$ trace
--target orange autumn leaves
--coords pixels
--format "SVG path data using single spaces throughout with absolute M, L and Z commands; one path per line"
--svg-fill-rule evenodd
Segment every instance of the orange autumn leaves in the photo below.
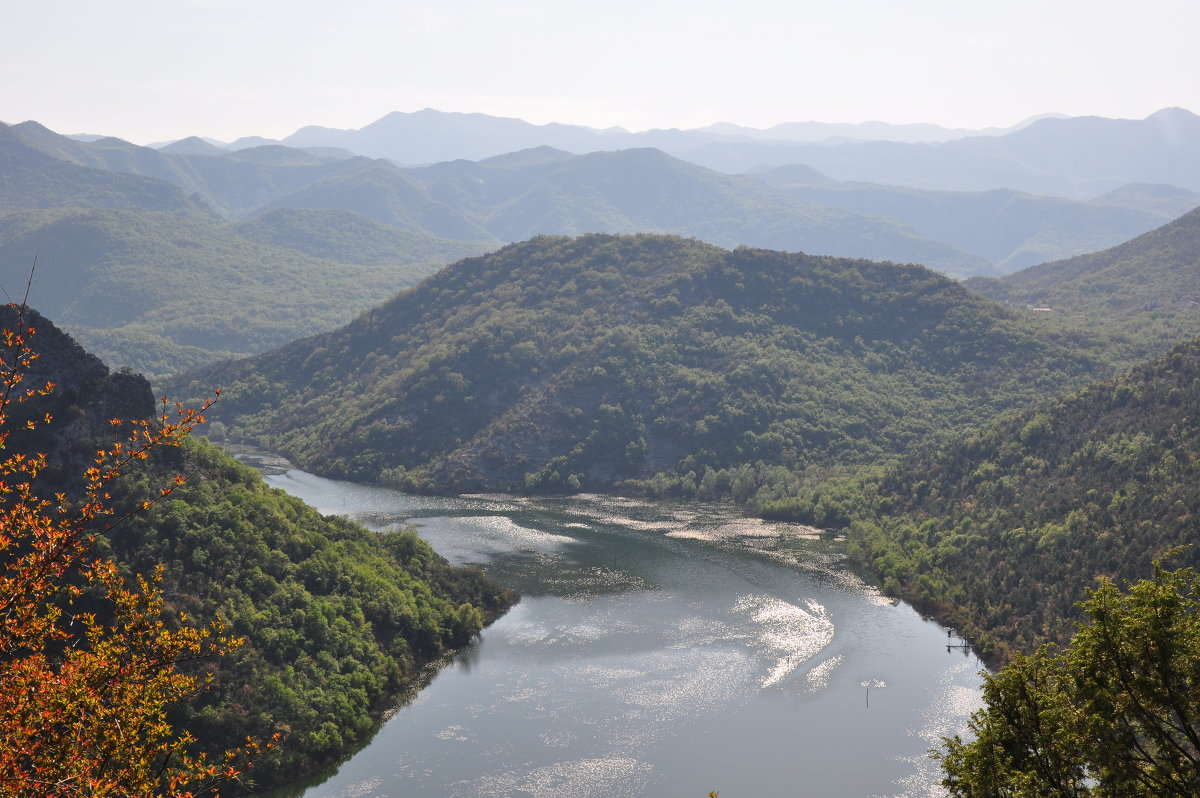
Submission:
M 200 422 L 211 401 L 197 410 L 164 407 L 159 418 L 110 422 L 127 433 L 123 439 L 98 452 L 83 476 L 83 493 L 71 498 L 61 493 L 48 497 L 37 491 L 38 476 L 47 466 L 46 456 L 7 451 L 10 410 L 16 405 L 51 393 L 53 384 L 24 385 L 37 354 L 28 344 L 35 331 L 24 323 L 24 306 L 10 305 L 17 321 L 0 336 L 0 795 L 45 798 L 169 795 L 178 798 L 214 793 L 219 784 L 237 776 L 243 760 L 258 749 L 253 743 L 215 763 L 190 756 L 191 735 L 174 731 L 167 719 L 167 709 L 193 696 L 205 681 L 181 665 L 228 652 L 242 642 L 226 634 L 219 620 L 199 628 L 168 608 L 159 587 L 160 573 L 127 579 L 113 562 L 90 553 L 92 540 L 124 520 L 114 513 L 106 488 L 126 467 L 158 448 L 177 445 Z M 140 505 L 143 509 L 171 493 L 173 484 Z M 21 425 L 33 429 L 52 420 L 47 415 Z

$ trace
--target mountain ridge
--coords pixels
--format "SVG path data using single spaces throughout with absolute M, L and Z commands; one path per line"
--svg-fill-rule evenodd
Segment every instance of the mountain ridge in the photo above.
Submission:
M 423 111 L 407 115 L 396 111 L 356 131 L 334 131 L 327 135 L 309 127 L 301 138 L 284 138 L 284 142 L 338 146 L 410 165 L 463 158 L 477 160 L 509 150 L 547 144 L 576 153 L 651 145 L 683 159 L 731 174 L 766 165 L 804 164 L 842 180 L 898 184 L 920 188 L 975 191 L 1004 187 L 1033 193 L 1081 197 L 1091 196 L 1130 182 L 1174 183 L 1200 192 L 1200 146 L 1194 143 L 1200 118 L 1181 108 L 1166 108 L 1141 120 L 1045 116 L 991 135 L 976 135 L 930 143 L 873 139 L 829 144 L 723 135 L 706 128 L 692 131 L 662 130 L 633 133 L 561 126 L 572 131 L 557 139 L 551 135 L 552 126 L 539 126 L 511 118 Z M 430 126 L 437 134 L 424 134 L 422 125 Z M 462 120 L 478 123 L 474 133 Z M 516 128 L 529 135 L 515 137 Z M 360 134 L 365 144 L 354 144 Z
M 1045 321 L 1074 326 L 1083 334 L 1099 339 L 1109 338 L 1126 360 L 1141 360 L 1181 340 L 1200 334 L 1200 247 L 1200 207 L 1172 221 L 1110 249 L 1038 265 L 1000 278 L 970 278 L 965 285 L 996 300 L 1020 307 L 1040 306 L 1052 309 L 1038 314 L 1047 317 Z

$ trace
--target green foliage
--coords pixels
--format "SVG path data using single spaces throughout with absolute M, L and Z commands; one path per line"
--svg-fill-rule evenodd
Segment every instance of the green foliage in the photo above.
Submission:
M 1027 656 L 1020 656 L 996 674 L 984 677 L 985 708 L 972 716 L 970 741 L 951 737 L 940 755 L 949 794 L 963 798 L 1125 796 L 1194 796 L 1200 793 L 1200 579 L 1193 570 L 1168 571 L 1156 565 L 1153 577 L 1136 583 L 1124 594 L 1107 579 L 1080 605 L 1088 619 L 1064 652 L 1046 646 Z
M 1161 352 L 1181 340 L 1200 335 L 1200 268 L 1200 208 L 1170 223 L 1111 249 L 1036 266 L 998 280 L 973 277 L 967 286 L 1001 302 L 1024 307 L 1051 307 L 1052 311 L 1031 313 L 1039 327 L 1056 334 L 1073 336 L 1078 348 L 1102 354 L 1105 358 L 1129 365 Z
M 1089 371 L 1089 362 L 1030 336 L 1002 309 L 923 268 L 738 248 L 731 251 L 668 236 L 593 236 L 574 239 L 543 237 L 457 264 L 336 332 L 292 344 L 278 352 L 192 375 L 170 387 L 179 396 L 219 381 L 227 393 L 217 414 L 231 437 L 285 453 L 296 462 L 328 475 L 364 480 L 390 479 L 411 490 L 575 491 L 611 488 L 620 484 L 653 492 L 766 501 L 796 496 L 793 472 L 812 466 L 866 465 L 1049 394 Z
M 185 614 L 189 625 L 202 626 L 222 618 L 227 633 L 247 640 L 233 655 L 190 662 L 201 685 L 212 675 L 213 689 L 190 698 L 171 720 L 171 727 L 195 734 L 204 750 L 217 755 L 251 737 L 266 742 L 279 730 L 286 735 L 282 745 L 264 753 L 251 777 L 261 785 L 284 782 L 325 767 L 366 739 L 401 691 L 414 682 L 423 666 L 464 644 L 511 603 L 514 597 L 476 569 L 453 568 L 411 530 L 377 534 L 341 518 L 325 518 L 299 501 L 266 486 L 259 475 L 202 441 L 188 439 L 178 448 L 156 449 L 156 457 L 122 469 L 122 477 L 104 487 L 118 523 L 94 541 L 89 556 L 117 563 L 126 578 L 162 569 L 158 588 L 166 599 L 165 622 L 175 629 Z M 24 376 L 27 386 L 57 385 L 51 395 L 6 407 L 6 451 L 18 458 L 44 452 L 47 466 L 38 473 L 38 490 L 77 499 L 85 495 L 79 477 L 120 434 L 110 419 L 144 419 L 156 413 L 148 382 L 139 376 L 112 372 L 36 311 L 25 310 L 25 322 L 38 331 L 32 343 L 38 355 Z M 186 478 L 165 497 L 160 490 L 178 474 Z M 6 328 L 12 326 L 9 309 L 0 307 Z
M 1097 575 L 1130 580 L 1148 575 L 1151 562 L 1172 548 L 1195 541 L 1200 502 L 1194 487 L 1200 479 L 1200 440 L 1193 415 L 1200 402 L 1200 342 L 1192 342 L 1113 381 L 1100 383 L 1041 407 L 1012 415 L 906 462 L 863 491 L 862 507 L 852 526 L 852 543 L 858 556 L 880 574 L 892 591 L 935 613 L 965 634 L 993 661 L 1002 661 L 1016 651 L 1030 651 L 1043 640 L 1066 641 L 1077 602 Z M 1185 556 L 1195 565 L 1197 555 L 1193 549 Z
M 256 471 L 235 462 L 207 443 L 189 441 L 182 450 L 125 480 L 113 494 L 118 507 L 137 507 L 168 472 L 187 477 L 169 499 L 127 522 L 106 542 L 117 559 L 135 572 L 163 565 L 163 588 L 175 609 L 200 620 L 220 616 L 231 634 L 246 638 L 245 646 L 219 663 L 204 663 L 201 669 L 215 669 L 215 685 L 181 710 L 176 723 L 216 750 L 247 736 L 268 740 L 276 730 L 285 733 L 283 744 L 263 754 L 253 775 L 260 785 L 283 782 L 321 769 L 367 738 L 398 693 L 413 682 L 422 666 L 461 646 L 511 603 L 511 596 L 477 570 L 453 568 L 411 530 L 375 534 L 342 518 L 324 518 L 298 500 L 266 486 Z

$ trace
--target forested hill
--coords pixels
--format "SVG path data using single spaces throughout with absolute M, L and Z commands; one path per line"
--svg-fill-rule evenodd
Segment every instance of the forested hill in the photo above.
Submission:
M 16 210 L 69 206 L 82 208 L 99 207 L 120 207 L 181 213 L 211 213 L 203 203 L 191 198 L 178 187 L 162 181 L 134 174 L 118 173 L 57 158 L 29 142 L 12 127 L 0 123 L 0 216 Z
M 1154 560 L 1180 544 L 1192 544 L 1172 565 L 1199 565 L 1200 484 L 1200 342 L 1196 340 L 1113 381 L 1095 384 L 1073 395 L 1011 417 L 899 467 L 879 486 L 870 486 L 853 535 L 866 561 L 885 578 L 887 590 L 934 610 L 997 661 L 1046 639 L 1064 641 L 1073 630 L 1074 605 L 1101 574 L 1121 580 L 1150 577 Z
M 1014 314 L 923 267 L 740 248 L 732 251 L 677 237 L 592 235 L 578 238 L 541 237 L 456 263 L 338 331 L 292 343 L 276 352 L 195 372 L 171 386 L 181 396 L 221 384 L 225 391 L 214 433 L 259 443 L 326 475 L 403 484 L 410 489 L 556 491 L 606 489 L 624 480 L 653 478 L 652 489 L 690 494 L 722 475 L 737 498 L 748 499 L 771 466 L 875 462 L 1079 383 L 1093 364 L 1030 335 Z
M 999 279 L 973 278 L 966 282 L 969 287 L 999 301 L 1022 306 L 1047 307 L 1045 321 L 1055 321 L 1086 331 L 1087 336 L 1112 340 L 1116 352 L 1141 359 L 1165 350 L 1172 344 L 1200 334 L 1200 207 L 1173 221 L 1118 246 L 1099 252 L 1035 266 Z
M 24 285 L 36 260 L 31 300 L 111 364 L 154 374 L 172 373 L 207 362 L 264 351 L 320 329 L 332 329 L 435 270 L 442 263 L 483 249 L 389 229 L 356 215 L 278 211 L 235 228 L 206 215 L 110 208 L 16 211 L 0 217 L 0 283 L 10 289 Z M 325 258 L 346 256 L 342 263 Z
M 241 744 L 248 734 L 265 742 L 277 731 L 285 733 L 280 746 L 264 754 L 250 776 L 260 787 L 290 781 L 330 765 L 373 732 L 381 714 L 416 677 L 421 666 L 466 643 L 482 624 L 507 608 L 512 596 L 478 571 L 453 568 L 411 531 L 379 535 L 340 518 L 324 518 L 301 502 L 267 486 L 258 474 L 200 440 L 189 442 L 129 471 L 110 488 L 117 518 L 127 511 L 134 515 L 94 544 L 132 573 L 149 574 L 160 564 L 164 569 L 163 590 L 174 612 L 184 611 L 200 626 L 220 614 L 232 634 L 247 638 L 241 650 L 200 666 L 215 673 L 215 685 L 176 712 L 173 723 L 194 733 L 203 748 L 216 753 Z M 16 406 L 19 412 L 38 418 L 48 410 L 55 422 L 32 433 L 20 428 L 25 416 L 9 415 L 7 451 L 47 453 L 47 467 L 36 483 L 43 492 L 77 490 L 83 469 L 92 465 L 96 450 L 112 443 L 112 418 L 144 418 L 154 413 L 156 405 L 147 382 L 134 374 L 110 374 L 102 363 L 34 311 L 26 311 L 26 320 L 36 331 L 29 343 L 39 355 L 26 379 L 29 386 L 57 382 L 53 395 Z M 177 473 L 187 478 L 168 498 L 143 512 L 140 503 L 156 497 Z M 12 310 L 0 306 L 0 327 L 13 330 Z

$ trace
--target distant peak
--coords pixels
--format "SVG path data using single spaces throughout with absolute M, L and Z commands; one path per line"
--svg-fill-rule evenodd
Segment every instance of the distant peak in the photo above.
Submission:
M 1200 117 L 1188 110 L 1177 106 L 1159 109 L 1145 119 L 1150 120 L 1154 120 L 1158 121 L 1167 120 L 1194 120 Z
M 33 120 L 27 120 L 12 126 L 15 130 L 22 131 L 31 131 L 49 133 L 54 133 L 50 129 L 38 122 Z

